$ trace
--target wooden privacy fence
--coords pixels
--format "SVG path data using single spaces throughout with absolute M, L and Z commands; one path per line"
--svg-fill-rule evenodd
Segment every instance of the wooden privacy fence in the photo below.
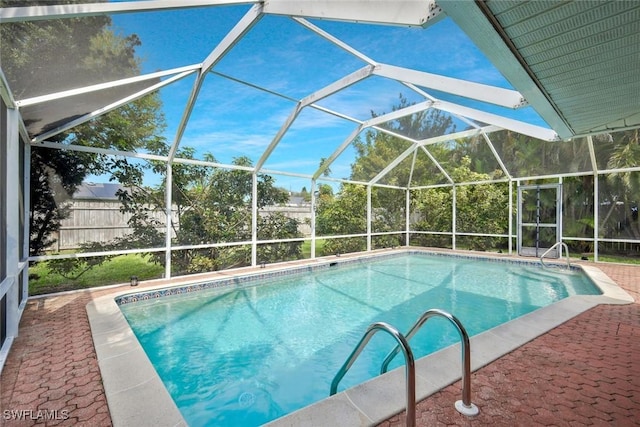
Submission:
M 69 202 L 69 216 L 61 222 L 61 226 L 57 234 L 57 241 L 48 249 L 57 252 L 64 250 L 74 250 L 80 248 L 82 243 L 99 242 L 109 242 L 117 238 L 133 233 L 133 229 L 127 224 L 132 214 L 120 212 L 121 203 L 113 200 L 76 200 Z M 309 205 L 299 206 L 274 206 L 266 207 L 260 211 L 260 215 L 267 215 L 274 212 L 282 212 L 286 217 L 294 218 L 299 221 L 299 231 L 306 236 L 310 235 L 310 226 L 306 219 L 311 217 L 311 209 Z M 150 214 L 161 224 L 158 228 L 164 231 L 166 215 L 164 211 L 154 211 Z
M 57 240 L 49 249 L 55 251 L 78 249 L 83 243 L 98 242 L 109 242 L 117 238 L 133 233 L 133 229 L 128 224 L 132 214 L 120 212 L 121 203 L 117 201 L 101 200 L 74 200 L 68 204 L 69 216 L 61 222 L 61 226 L 57 234 Z M 154 211 L 150 214 L 161 224 L 158 228 L 164 230 L 166 214 L 162 211 Z

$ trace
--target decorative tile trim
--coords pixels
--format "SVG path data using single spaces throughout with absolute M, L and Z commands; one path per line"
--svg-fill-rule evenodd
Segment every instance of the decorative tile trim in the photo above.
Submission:
M 478 260 L 482 261 L 521 265 L 542 269 L 544 268 L 539 261 L 510 259 L 471 254 L 446 253 L 426 250 L 408 249 L 390 253 L 365 255 L 353 258 L 327 260 L 317 264 L 305 266 L 295 266 L 282 269 L 258 273 L 249 273 L 235 277 L 215 279 L 202 282 L 179 286 L 168 287 L 163 289 L 138 292 L 119 296 L 115 298 L 116 304 L 121 305 L 143 301 L 205 290 L 222 288 L 237 289 L 253 285 L 264 280 L 313 272 L 335 267 L 366 263 L 375 260 L 381 260 L 394 258 L 404 255 L 420 255 L 437 256 L 449 258 Z M 583 271 L 580 267 L 570 266 L 571 271 Z M 565 268 L 551 264 L 545 268 Z

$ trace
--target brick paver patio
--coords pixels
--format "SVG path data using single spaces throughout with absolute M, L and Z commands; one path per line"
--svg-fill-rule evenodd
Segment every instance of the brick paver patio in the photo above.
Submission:
M 636 303 L 623 306 L 597 306 L 474 373 L 472 377 L 472 400 L 482 411 L 477 417 L 467 418 L 454 411 L 453 402 L 460 398 L 460 382 L 455 383 L 417 405 L 417 425 L 422 426 L 455 425 L 527 426 L 531 425 L 568 426 L 591 425 L 627 426 L 640 425 L 640 303 L 640 267 L 606 264 L 596 264 L 600 268 L 636 299 Z M 108 289 L 73 293 L 29 300 L 20 324 L 20 335 L 14 343 L 0 378 L 0 425 L 13 426 L 47 425 L 74 426 L 111 426 L 111 421 L 94 349 L 85 306 L 92 299 L 121 289 Z M 380 425 L 387 427 L 405 425 L 405 417 L 403 412 Z M 14 420 L 16 414 L 26 419 Z

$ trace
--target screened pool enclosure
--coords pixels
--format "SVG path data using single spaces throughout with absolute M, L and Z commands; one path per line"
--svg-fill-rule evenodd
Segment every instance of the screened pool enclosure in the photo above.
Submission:
M 565 242 L 574 256 L 634 258 L 640 248 L 640 101 L 640 3 L 635 1 L 565 2 L 388 0 L 310 1 L 158 0 L 107 2 L 0 0 L 0 172 L 1 322 L 2 367 L 30 291 L 45 272 L 74 281 L 120 257 L 133 257 L 146 268 L 135 275 L 144 280 L 401 246 L 425 246 L 538 256 L 558 242 Z M 69 288 L 63 284 L 42 287 L 46 292 Z M 118 276 L 114 266 L 112 284 L 129 280 Z

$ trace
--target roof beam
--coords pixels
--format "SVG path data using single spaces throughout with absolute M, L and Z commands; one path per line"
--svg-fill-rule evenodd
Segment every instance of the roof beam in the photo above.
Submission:
M 434 101 L 424 101 L 419 103 L 375 117 L 364 122 L 363 123 L 365 127 L 372 127 L 377 125 L 383 123 L 405 117 L 415 113 L 421 112 L 428 109 L 433 105 Z
M 476 128 L 449 134 L 442 135 L 421 140 L 417 142 L 418 145 L 423 146 L 436 144 L 441 142 L 445 142 L 458 139 L 467 138 L 473 137 L 481 133 L 490 133 L 502 130 L 502 128 L 495 126 L 487 126 L 482 128 Z
M 374 67 L 369 65 L 368 65 L 338 80 L 315 92 L 307 96 L 300 101 L 303 107 L 311 104 L 329 96 L 362 80 L 367 78 L 372 74 Z
M 424 145 L 420 146 L 420 147 L 423 151 L 438 169 L 449 182 L 451 185 L 455 184 L 455 182 L 447 172 L 432 154 L 427 149 Z
M 458 114 L 481 122 L 491 124 L 526 135 L 543 140 L 550 141 L 558 141 L 560 139 L 557 133 L 550 129 L 538 126 L 486 112 L 444 101 L 436 101 L 433 106 L 434 108 L 454 114 Z
M 4 102 L 7 107 L 13 109 L 17 107 L 16 102 L 13 96 L 13 94 L 9 87 L 8 81 L 7 81 L 4 73 L 0 67 L 0 96 Z
M 0 22 L 4 23 L 21 22 L 55 19 L 118 14 L 122 13 L 141 12 L 159 10 L 181 9 L 199 7 L 259 3 L 262 0 L 246 0 L 242 1 L 234 0 L 150 0 L 141 1 L 98 3 L 46 5 L 6 8 L 0 8 Z
M 185 72 L 194 72 L 202 67 L 198 64 L 154 73 L 98 84 L 60 92 L 24 99 L 15 102 L 18 107 L 24 107 L 78 95 L 112 88 L 145 81 L 152 80 L 170 75 L 179 74 Z
M 34 142 L 41 142 L 51 137 L 88 121 L 96 117 L 104 114 L 126 104 L 149 94 L 163 87 L 192 74 L 192 71 L 186 71 L 147 88 L 99 109 L 79 117 L 54 129 L 39 135 L 31 140 Z
M 384 64 L 379 64 L 373 72 L 377 75 L 443 92 L 505 107 L 513 109 L 519 108 L 527 105 L 526 101 L 522 95 L 516 91 L 458 79 L 400 67 Z
M 317 0 L 311 1 L 289 0 L 267 0 L 265 4 L 265 13 L 269 14 L 295 16 L 331 20 L 354 22 L 363 22 L 392 25 L 425 27 L 436 22 L 444 16 L 440 13 L 441 9 L 434 0 Z
M 221 77 L 255 89 L 278 97 L 292 102 L 296 103 L 299 101 L 291 97 L 263 87 L 225 74 L 215 71 L 210 71 L 210 73 Z M 362 121 L 341 113 L 316 104 L 310 104 L 309 107 L 337 117 L 361 125 Z
M 284 136 L 295 120 L 303 108 L 299 102 L 290 114 L 273 139 L 256 164 L 255 171 L 259 171 L 262 167 L 268 158 Z
M 266 161 L 295 120 L 303 108 L 310 105 L 315 102 L 333 94 L 362 80 L 370 76 L 373 70 L 373 66 L 368 65 L 355 72 L 348 75 L 301 99 L 258 161 L 256 165 L 256 171 L 260 170 Z
M 501 157 L 495 148 L 493 144 L 487 134 L 483 132 L 482 136 L 491 151 L 506 177 L 511 181 L 512 177 L 509 171 L 503 161 Z
M 417 147 L 414 145 L 409 146 L 404 152 L 399 155 L 382 170 L 375 177 L 371 179 L 370 184 L 375 184 L 392 170 L 411 154 L 416 152 Z
M 329 41 L 345 51 L 350 54 L 371 65 L 376 65 L 377 63 L 372 59 L 355 49 L 350 46 L 341 40 L 337 38 L 306 20 L 301 18 L 292 18 L 297 22 L 313 32 Z
M 193 110 L 196 101 L 205 78 L 208 72 L 233 47 L 262 17 L 262 5 L 258 4 L 252 7 L 238 22 L 220 42 L 207 57 L 203 62 L 202 68 L 198 74 L 185 108 L 174 139 L 169 152 L 169 158 L 171 162 L 174 158 Z
M 352 142 L 354 138 L 356 138 L 363 128 L 363 126 L 359 125 L 346 137 L 341 145 L 322 163 L 317 171 L 313 175 L 312 179 L 317 180 L 330 166 L 342 153 Z

